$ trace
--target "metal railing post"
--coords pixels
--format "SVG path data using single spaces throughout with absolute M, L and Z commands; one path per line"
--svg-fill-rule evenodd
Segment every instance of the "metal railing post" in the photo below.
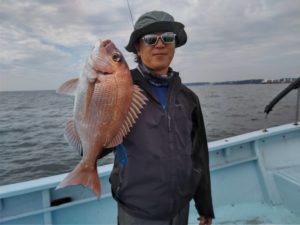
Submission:
M 265 132 L 269 131 L 267 129 L 267 120 L 268 114 L 265 115 L 264 123 L 264 127 L 262 131 Z
M 296 111 L 296 116 L 294 125 L 298 125 L 298 121 L 299 111 L 300 97 L 300 87 L 299 87 L 297 92 L 298 92 L 297 96 Z

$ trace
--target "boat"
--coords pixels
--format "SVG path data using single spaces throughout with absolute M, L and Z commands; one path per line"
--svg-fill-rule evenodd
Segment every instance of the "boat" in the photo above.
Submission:
M 215 218 L 212 224 L 300 224 L 300 127 L 298 121 L 298 106 L 297 104 L 296 121 L 292 123 L 239 135 L 215 141 L 209 143 L 209 151 L 213 202 L 215 210 Z M 57 186 L 67 174 L 62 174 L 14 184 L 0 186 L 0 224 L 81 224 L 117 224 L 117 206 L 111 194 L 109 177 L 113 164 L 98 167 L 99 175 L 102 186 L 102 196 L 98 199 L 91 190 L 81 186 L 73 186 L 56 190 Z M 277 102 L 293 89 L 298 89 L 298 104 L 300 93 L 299 89 L 300 83 L 300 77 L 282 92 L 266 107 L 265 112 L 269 113 Z M 191 204 L 189 218 L 189 224 L 198 224 L 198 216 L 192 201 Z

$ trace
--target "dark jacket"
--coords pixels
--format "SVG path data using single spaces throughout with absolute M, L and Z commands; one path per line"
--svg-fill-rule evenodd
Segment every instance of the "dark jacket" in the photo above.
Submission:
M 178 73 L 175 72 L 174 76 L 170 82 L 169 86 L 166 109 L 164 110 L 152 91 L 150 86 L 137 69 L 131 71 L 134 83 L 140 86 L 149 100 L 143 109 L 136 123 L 129 134 L 125 138 L 123 143 L 126 149 L 128 159 L 128 163 L 123 167 L 116 157 L 110 178 L 113 196 L 121 205 L 127 213 L 137 217 L 148 219 L 170 219 L 175 215 L 194 198 L 199 214 L 214 217 L 211 194 L 207 140 L 204 123 L 199 101 L 197 96 L 190 90 L 182 84 Z

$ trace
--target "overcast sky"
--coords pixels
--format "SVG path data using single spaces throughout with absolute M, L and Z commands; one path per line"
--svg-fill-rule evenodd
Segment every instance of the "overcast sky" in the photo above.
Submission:
M 177 49 L 175 57 L 171 66 L 175 70 L 179 71 L 184 82 L 207 82 L 261 78 L 274 79 L 284 77 L 300 77 L 300 0 L 294 0 L 157 0 L 129 0 L 134 21 L 143 13 L 150 10 L 163 10 L 172 14 L 176 20 L 184 23 L 188 37 L 188 41 L 186 45 Z M 130 67 L 135 67 L 133 56 L 124 49 L 127 43 L 133 28 L 126 0 L 109 1 L 105 0 L 89 0 L 17 1 L 0 0 L 0 91 L 11 90 L 30 90 L 55 89 L 63 82 L 74 77 L 78 76 L 93 45 L 99 39 L 112 39 L 123 53 Z

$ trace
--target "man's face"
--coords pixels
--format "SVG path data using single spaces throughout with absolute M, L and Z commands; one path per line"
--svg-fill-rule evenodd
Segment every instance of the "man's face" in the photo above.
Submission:
M 146 45 L 142 39 L 139 40 L 137 47 L 137 52 L 138 56 L 140 56 L 143 63 L 145 65 L 159 75 L 166 74 L 168 70 L 168 68 L 174 56 L 175 50 L 175 42 L 171 43 L 164 43 L 160 37 L 155 45 Z M 163 33 L 154 33 L 159 35 Z

